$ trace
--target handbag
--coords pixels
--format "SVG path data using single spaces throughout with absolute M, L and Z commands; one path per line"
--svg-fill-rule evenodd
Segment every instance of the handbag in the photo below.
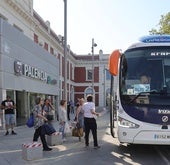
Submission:
M 54 113 L 51 111 L 49 111 L 46 115 L 47 120 L 50 121 L 54 120 Z
M 26 125 L 30 128 L 34 126 L 34 118 L 33 113 L 31 113 L 29 118 L 28 119 L 26 123 Z
M 76 128 L 73 128 L 72 132 L 72 136 L 77 137 L 82 137 L 83 135 L 83 128 L 82 127 L 80 128 L 74 127 Z
M 48 121 L 50 121 L 54 120 L 54 115 L 50 114 L 47 114 L 46 117 Z

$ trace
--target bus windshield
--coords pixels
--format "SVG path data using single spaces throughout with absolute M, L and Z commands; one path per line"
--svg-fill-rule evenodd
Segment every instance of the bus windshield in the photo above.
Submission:
M 166 46 L 156 46 L 154 47 L 146 47 L 129 49 L 122 55 L 120 65 L 121 68 L 120 73 L 120 95 L 122 103 L 129 104 L 135 104 L 144 105 L 148 104 L 161 105 L 170 105 L 170 47 Z

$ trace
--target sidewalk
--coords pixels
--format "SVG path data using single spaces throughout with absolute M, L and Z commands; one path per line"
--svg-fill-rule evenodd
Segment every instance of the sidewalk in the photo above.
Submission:
M 14 129 L 17 134 L 18 135 L 13 135 L 9 134 L 8 136 L 4 136 L 5 132 L 5 130 L 1 130 L 0 135 L 0 164 L 5 165 L 13 165 L 30 164 L 30 162 L 23 159 L 22 158 L 22 152 L 21 148 L 23 143 L 33 142 L 32 141 L 32 140 L 34 132 L 34 128 L 28 128 L 25 124 L 25 126 L 14 127 L 16 128 Z M 61 145 L 57 147 L 55 147 L 53 151 L 47 152 L 43 152 L 43 159 L 45 156 L 45 158 L 52 155 L 56 156 L 56 150 L 62 150 L 63 148 L 68 149 L 66 148 L 70 148 L 74 145 L 80 145 L 84 146 L 84 142 L 79 142 L 77 137 L 68 137 L 68 142 L 64 143 L 65 147 Z M 102 114 L 100 115 L 104 115 L 108 110 L 104 108 L 100 107 L 101 108 L 96 108 L 96 112 L 98 112 Z M 58 131 L 59 122 L 57 121 L 55 121 L 53 125 L 54 125 L 55 129 Z M 73 120 L 75 114 L 71 114 L 71 120 Z M 39 142 L 41 142 L 40 140 L 39 138 Z

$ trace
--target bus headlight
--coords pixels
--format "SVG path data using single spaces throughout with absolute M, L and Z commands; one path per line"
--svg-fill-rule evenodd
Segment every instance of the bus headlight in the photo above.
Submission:
M 139 125 L 129 121 L 123 118 L 119 117 L 118 116 L 118 121 L 119 125 L 124 127 L 131 128 L 139 128 Z

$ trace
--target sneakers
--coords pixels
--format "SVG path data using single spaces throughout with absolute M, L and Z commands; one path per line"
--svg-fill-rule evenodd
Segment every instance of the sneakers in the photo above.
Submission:
M 12 130 L 11 134 L 13 135 L 17 135 L 17 133 L 16 133 Z
M 43 151 L 51 151 L 53 149 L 51 148 L 47 148 L 43 149 Z
M 94 146 L 94 149 L 99 149 L 101 147 L 99 146 Z
M 15 133 L 12 129 L 11 134 L 13 135 L 17 135 L 17 133 Z M 10 132 L 6 131 L 5 136 L 9 135 L 9 133 Z

